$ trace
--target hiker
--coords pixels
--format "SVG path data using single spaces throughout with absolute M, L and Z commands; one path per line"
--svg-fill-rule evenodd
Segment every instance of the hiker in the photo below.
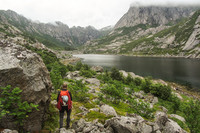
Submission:
M 60 92 L 58 92 L 57 101 L 57 108 L 59 109 L 60 117 L 60 128 L 64 127 L 63 126 L 63 121 L 64 113 L 66 110 L 67 114 L 67 121 L 66 119 L 67 124 L 66 128 L 68 129 L 70 126 L 70 117 L 72 105 L 72 97 L 71 92 L 67 90 L 67 83 L 63 83 L 62 88 Z

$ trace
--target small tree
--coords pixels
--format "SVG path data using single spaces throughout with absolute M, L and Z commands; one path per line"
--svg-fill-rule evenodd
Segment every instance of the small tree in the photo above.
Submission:
M 152 83 L 151 80 L 152 79 L 148 77 L 146 78 L 145 79 L 142 83 L 141 86 L 142 86 L 142 90 L 146 93 L 149 93 L 150 91 L 150 87 Z
M 138 77 L 137 76 L 134 80 L 136 86 L 140 86 L 142 82 L 142 79 Z
M 122 75 L 117 68 L 113 67 L 111 70 L 111 78 L 114 80 L 122 81 L 123 80 L 123 76 Z
M 132 84 L 134 80 L 133 79 L 131 75 L 129 73 L 125 80 L 125 83 L 128 84 Z
M 20 93 L 21 95 L 22 90 L 20 88 L 16 88 L 12 89 L 10 85 L 6 87 L 1 87 L 0 90 L 2 93 L 1 92 L 0 103 L 0 118 L 1 118 L 6 115 L 11 116 L 13 116 L 16 123 L 20 129 L 21 131 L 23 126 L 25 118 L 27 118 L 29 113 L 33 111 L 33 109 L 37 109 L 38 105 L 37 105 L 30 103 L 30 104 L 26 101 L 22 101 L 21 97 Z
M 172 96 L 171 90 L 170 86 L 167 86 L 159 83 L 157 84 L 151 84 L 149 88 L 151 89 L 149 89 L 152 94 L 158 97 L 159 97 L 164 100 L 168 100 L 170 98 L 175 98 L 173 97 Z
M 80 60 L 78 63 L 77 61 L 76 67 L 75 65 L 76 70 L 80 70 L 83 66 L 82 62 Z

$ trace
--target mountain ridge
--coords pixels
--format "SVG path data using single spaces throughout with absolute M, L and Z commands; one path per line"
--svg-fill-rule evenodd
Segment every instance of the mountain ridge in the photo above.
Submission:
M 171 22 L 174 23 L 179 19 L 180 19 L 183 17 L 187 17 L 194 11 L 194 7 L 177 7 L 159 6 L 138 6 L 140 7 L 134 6 L 132 5 L 129 9 L 127 13 L 124 14 L 121 18 L 116 24 L 114 28 L 115 29 L 123 27 L 130 27 L 134 26 L 138 24 L 142 24 L 157 25 L 165 25 Z
M 91 26 L 84 27 L 76 26 L 69 28 L 69 26 L 59 21 L 57 21 L 54 23 L 45 23 L 35 22 L 24 17 L 25 16 L 20 15 L 15 12 L 11 10 L 3 11 L 5 10 L 0 10 L 0 18 L 1 22 L 6 23 L 12 25 L 16 27 L 25 33 L 35 37 L 36 39 L 41 40 L 41 42 L 49 46 L 49 45 L 53 47 L 56 46 L 62 46 L 60 47 L 71 46 L 75 47 L 81 45 L 82 45 L 89 40 L 97 39 L 98 38 L 104 35 L 105 33 L 98 30 Z M 51 40 L 51 45 L 45 42 L 49 40 Z
M 133 26 L 127 25 L 122 27 L 116 28 L 117 24 L 112 32 L 111 32 L 106 36 L 100 39 L 94 40 L 86 44 L 85 48 L 84 53 L 113 54 L 133 55 L 152 56 L 156 56 L 179 57 L 186 57 L 199 58 L 199 50 L 198 45 L 200 41 L 199 37 L 199 26 L 198 22 L 199 10 L 194 13 L 192 13 L 193 15 L 186 18 L 180 19 L 180 17 L 176 20 L 166 25 L 166 23 L 155 25 L 153 23 L 145 21 L 145 23 L 141 23 L 137 24 L 139 21 L 134 22 L 134 18 L 133 20 Z M 187 43 L 187 47 L 191 49 L 185 49 L 186 41 Z M 141 12 L 139 16 L 145 16 Z M 146 7 L 146 10 L 149 10 L 149 7 Z M 120 22 L 123 17 L 118 21 Z M 146 17 L 145 20 L 149 20 Z M 179 21 L 178 23 L 175 21 Z M 181 11 L 182 13 L 182 8 Z M 180 13 L 175 13 L 178 14 Z

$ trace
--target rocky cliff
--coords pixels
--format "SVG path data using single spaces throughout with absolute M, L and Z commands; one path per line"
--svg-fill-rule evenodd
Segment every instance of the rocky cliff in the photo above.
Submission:
M 90 40 L 96 39 L 104 35 L 104 33 L 98 30 L 91 26 L 85 27 L 86 28 L 80 27 L 74 27 L 70 28 L 65 24 L 61 22 L 49 23 L 45 24 L 45 23 L 34 22 L 20 15 L 13 11 L 9 10 L 6 11 L 2 10 L 0 12 L 0 17 L 1 23 L 4 23 L 12 25 L 16 27 L 22 31 L 30 36 L 34 37 L 38 40 L 46 45 L 51 47 L 60 46 L 64 47 L 68 45 L 68 46 L 72 45 L 76 46 L 81 45 Z
M 46 113 L 49 105 L 50 99 L 51 86 L 51 81 L 49 73 L 45 65 L 42 60 L 38 55 L 23 47 L 14 43 L 12 43 L 7 40 L 0 39 L 0 85 L 1 87 L 5 87 L 10 84 L 13 88 L 18 87 L 23 90 L 22 91 L 22 99 L 25 101 L 39 105 L 38 107 L 39 111 L 34 110 L 33 112 L 29 113 L 29 117 L 25 120 L 24 129 L 26 129 L 26 131 L 31 131 L 40 130 L 46 118 Z M 18 129 L 18 127 L 16 127 L 16 123 L 14 121 L 14 117 L 9 117 L 11 116 L 7 115 L 1 119 L 0 122 L 0 127 L 5 128 Z
M 143 6 L 138 7 L 134 7 L 134 4 L 128 11 L 116 24 L 114 28 L 117 29 L 117 28 L 126 27 L 131 27 L 135 26 L 139 24 L 146 24 L 150 25 L 157 26 L 163 25 L 176 23 L 176 21 L 185 17 L 188 17 L 194 10 L 194 8 L 186 7 L 171 7 L 153 6 L 147 6 L 141 7 Z

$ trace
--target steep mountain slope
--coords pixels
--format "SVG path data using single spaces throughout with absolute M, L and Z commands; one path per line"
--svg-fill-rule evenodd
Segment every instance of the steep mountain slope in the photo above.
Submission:
M 145 13 L 140 14 L 141 19 L 137 18 L 136 22 L 130 23 L 123 27 L 121 27 L 123 23 L 120 24 L 121 19 L 116 25 L 115 27 L 120 27 L 116 29 L 109 34 L 105 37 L 91 42 L 86 45 L 85 53 L 108 53 L 117 54 L 140 55 L 148 55 L 171 56 L 179 56 L 199 58 L 199 17 L 199 10 L 191 16 L 187 18 L 180 20 L 180 17 L 173 21 L 169 21 L 171 25 L 165 25 L 167 21 L 155 21 L 150 22 L 145 21 L 147 20 L 152 20 L 152 14 L 145 20 L 144 19 L 145 23 L 139 23 L 138 20 L 142 20 Z M 181 11 L 174 7 L 174 11 L 179 12 L 173 14 L 182 14 L 183 18 L 186 14 L 189 15 L 190 8 L 189 7 L 185 14 L 182 9 Z M 157 11 L 158 15 L 160 12 L 159 8 L 154 9 L 152 8 L 146 7 L 146 10 L 152 9 L 154 11 L 149 11 L 152 12 Z M 172 22 L 177 23 L 175 22 L 179 20 L 178 24 L 172 25 Z M 161 14 L 166 11 L 166 7 L 162 9 L 165 10 L 161 12 Z M 157 22 L 164 22 L 162 23 L 155 23 Z M 166 17 L 162 17 L 166 20 Z M 130 10 L 132 10 L 132 6 L 131 8 Z M 127 27 L 131 25 L 131 27 Z M 186 9 L 188 8 L 183 8 Z M 172 20 L 174 19 L 169 19 Z
M 200 41 L 200 32 L 199 34 L 200 28 L 200 10 L 196 12 L 195 12 L 193 16 L 192 16 L 188 19 L 182 21 L 176 25 L 161 31 L 153 35 L 149 35 L 138 39 L 133 41 L 132 42 L 122 46 L 120 49 L 120 53 L 122 54 L 127 53 L 131 54 L 154 55 L 176 56 L 192 57 L 200 58 L 200 46 L 199 48 Z
M 126 14 L 119 20 L 115 26 L 115 29 L 123 27 L 130 27 L 135 26 L 139 24 L 157 25 L 161 25 L 172 24 L 184 17 L 189 17 L 187 16 L 191 15 L 189 14 L 195 10 L 193 8 L 183 7 L 161 7 L 156 6 L 142 7 L 133 7 L 135 6 L 131 7 L 130 8 Z
M 61 22 L 55 22 L 54 24 L 48 23 L 46 24 L 42 23 L 34 22 L 22 16 L 17 14 L 16 12 L 9 10 L 5 11 L 1 10 L 0 13 L 0 21 L 3 23 L 9 24 L 14 26 L 21 30 L 25 34 L 29 36 L 35 37 L 38 40 L 46 45 L 51 47 L 60 46 L 64 47 L 68 45 L 72 46 L 76 46 L 81 45 L 88 41 L 89 40 L 96 39 L 104 35 L 102 33 L 96 29 L 90 26 L 86 27 L 87 28 L 79 27 L 74 27 L 70 28 L 66 25 Z

